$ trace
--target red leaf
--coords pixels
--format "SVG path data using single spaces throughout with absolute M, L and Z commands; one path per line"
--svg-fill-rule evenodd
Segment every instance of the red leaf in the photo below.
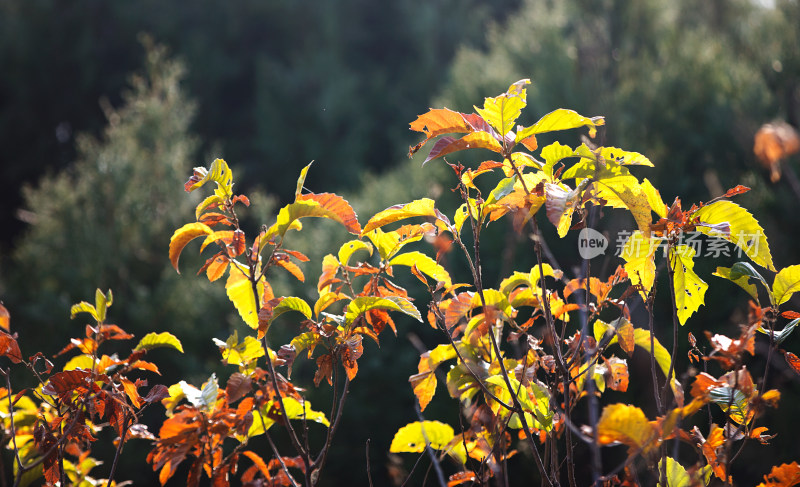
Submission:
M 236 195 L 232 200 L 233 204 L 240 202 L 244 204 L 245 206 L 249 207 L 250 205 L 250 201 L 248 197 L 244 195 Z
M 469 482 L 477 482 L 478 478 L 474 472 L 470 471 L 465 471 L 463 472 L 459 472 L 450 476 L 448 479 L 447 487 L 454 487 Z
M 15 337 L 4 332 L 0 331 L 0 356 L 7 356 L 13 363 L 17 364 L 21 362 L 22 360 L 21 352 Z
M 246 248 L 245 237 L 245 233 L 241 230 L 238 229 L 233 232 L 233 236 L 230 243 L 227 245 L 228 250 L 228 254 L 231 258 L 236 257 L 240 255 L 244 252 Z
M 423 164 L 435 159 L 457 151 L 474 148 L 483 148 L 498 153 L 502 153 L 503 149 L 502 145 L 489 133 L 480 131 L 470 133 L 459 139 L 449 136 L 443 137 L 437 141 L 429 154 L 426 158 Z
M 145 402 L 150 403 L 158 401 L 170 396 L 169 395 L 168 389 L 165 385 L 157 384 L 151 388 L 148 394 L 144 399 Z
M 226 387 L 226 394 L 229 405 L 230 404 L 234 403 L 251 391 L 251 382 L 250 378 L 240 373 L 237 372 L 232 374 L 228 380 Z
M 55 374 L 51 376 L 47 384 L 43 387 L 42 392 L 48 395 L 57 395 L 64 399 L 68 399 L 74 392 L 81 394 L 90 390 L 99 390 L 99 388 L 92 379 L 92 372 L 83 370 L 77 369 Z M 108 380 L 107 376 L 102 375 L 97 378 L 103 377 Z
M 735 187 L 730 189 L 726 192 L 724 196 L 729 198 L 736 195 L 742 194 L 748 192 L 751 188 L 742 185 L 738 185 Z
M 795 311 L 785 311 L 781 313 L 782 318 L 783 317 L 791 320 L 795 319 L 800 318 L 800 313 L 799 313 Z
M 247 450 L 242 452 L 243 455 L 247 457 L 251 460 L 266 479 L 270 479 L 271 477 L 269 470 L 266 463 L 259 455 L 251 451 Z
M 787 362 L 794 371 L 800 374 L 800 359 L 794 354 L 790 352 L 784 352 L 785 358 Z
M 323 378 L 327 380 L 330 386 L 332 383 L 333 358 L 331 354 L 330 354 L 319 356 L 316 361 L 318 368 L 315 374 L 314 379 L 315 386 L 319 386 L 319 384 Z
M 346 371 L 348 377 L 352 382 L 358 371 L 357 359 L 360 358 L 363 353 L 362 338 L 360 335 L 356 335 L 345 340 L 343 344 L 344 346 L 341 351 L 341 357 L 342 363 Z

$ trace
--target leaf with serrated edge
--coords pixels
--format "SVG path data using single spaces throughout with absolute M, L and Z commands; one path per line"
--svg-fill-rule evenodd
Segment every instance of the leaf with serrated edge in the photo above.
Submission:
M 258 294 L 258 299 L 254 296 L 251 283 L 247 275 L 248 269 L 242 264 L 232 260 L 229 270 L 229 275 L 225 287 L 227 295 L 247 325 L 254 329 L 258 329 L 258 315 L 257 302 L 260 303 L 264 290 L 263 280 L 259 281 L 257 286 Z
M 530 80 L 526 79 L 517 82 L 512 85 L 507 92 L 496 97 L 486 97 L 483 108 L 474 107 L 477 113 L 491 126 L 503 136 L 507 134 L 513 127 L 522 110 L 526 105 L 526 92 L 525 85 L 530 84 Z
M 421 315 L 411 302 L 404 298 L 397 296 L 382 297 L 370 296 L 362 296 L 354 299 L 348 306 L 346 310 L 345 318 L 348 325 L 352 323 L 355 319 L 371 309 L 388 309 L 402 312 L 417 319 L 418 321 L 422 321 Z
M 502 145 L 490 133 L 480 131 L 469 133 L 462 137 L 457 139 L 451 136 L 447 136 L 443 137 L 437 141 L 424 161 L 423 165 L 432 160 L 449 154 L 455 152 L 468 149 L 481 148 L 489 150 L 496 153 L 502 153 L 503 149 Z
M 743 289 L 754 299 L 758 302 L 758 292 L 756 286 L 749 281 L 750 277 L 746 275 L 739 275 L 735 280 L 731 275 L 731 268 L 723 267 L 717 267 L 716 271 L 712 275 L 729 280 Z
M 800 265 L 795 265 L 782 269 L 776 275 L 773 283 L 772 292 L 776 305 L 780 305 L 789 300 L 793 293 L 800 291 Z
M 644 192 L 650 206 L 653 211 L 661 218 L 665 218 L 667 214 L 667 208 L 662 199 L 660 193 L 646 177 L 641 183 L 641 187 Z
M 416 266 L 418 270 L 437 281 L 445 282 L 445 288 L 451 288 L 452 282 L 449 273 L 440 265 L 430 257 L 418 251 L 414 251 L 396 255 L 388 264 L 393 265 Z
M 404 204 L 400 204 L 392 206 L 376 214 L 367 222 L 362 231 L 363 236 L 372 230 L 404 219 L 415 217 L 431 217 L 436 218 L 435 204 L 434 200 L 427 198 L 423 198 Z
M 529 136 L 545 132 L 565 130 L 585 126 L 590 126 L 590 137 L 596 133 L 596 126 L 604 125 L 604 119 L 601 117 L 588 118 L 583 116 L 572 110 L 564 109 L 558 109 L 549 113 L 544 116 L 532 126 L 519 130 L 516 135 L 516 141 L 519 142 Z
M 390 446 L 390 452 L 395 453 L 400 453 L 404 452 L 413 453 L 419 453 L 424 451 L 427 445 L 434 449 L 440 450 L 445 448 L 455 435 L 452 427 L 438 421 L 412 422 L 400 428 L 396 433 Z
M 184 352 L 182 345 L 179 339 L 170 333 L 168 332 L 163 332 L 159 333 L 151 332 L 144 336 L 139 342 L 134 349 L 134 351 L 143 350 L 152 350 L 152 349 L 165 347 L 172 348 L 182 353 Z
M 173 266 L 179 274 L 178 263 L 179 257 L 185 246 L 192 240 L 198 237 L 210 235 L 214 231 L 209 227 L 202 223 L 188 223 L 175 231 L 170 239 L 169 250 L 169 257 Z
M 651 238 L 640 231 L 635 231 L 627 240 L 619 256 L 626 261 L 624 267 L 633 285 L 641 285 L 643 289 L 640 293 L 645 297 L 652 287 L 655 279 L 655 253 L 659 245 L 659 241 Z
M 308 171 L 313 163 L 313 161 L 302 169 L 298 178 L 296 186 L 295 197 L 297 197 L 301 195 L 304 184 Z
M 708 286 L 693 270 L 695 250 L 687 245 L 681 245 L 671 249 L 669 255 L 669 264 L 673 271 L 673 282 L 678 319 L 682 326 L 686 321 L 704 302 L 704 296 Z
M 775 271 L 767 239 L 763 229 L 755 218 L 747 210 L 728 200 L 721 200 L 702 207 L 691 216 L 698 221 L 697 230 L 708 235 L 723 238 L 735 244 L 755 263 L 770 270 Z M 704 223 L 713 225 L 727 223 L 731 229 L 729 235 L 724 235 L 706 226 L 700 225 Z

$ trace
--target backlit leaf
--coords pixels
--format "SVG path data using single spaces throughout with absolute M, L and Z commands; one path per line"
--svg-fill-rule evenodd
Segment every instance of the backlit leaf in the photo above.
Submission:
M 791 295 L 800 290 L 800 265 L 794 265 L 785 268 L 778 272 L 773 282 L 772 294 L 774 295 L 775 305 L 779 306 L 790 299 Z
M 696 211 L 693 215 L 699 222 L 713 225 L 727 223 L 731 229 L 728 236 L 705 226 L 698 224 L 698 231 L 730 241 L 738 247 L 755 263 L 770 270 L 775 270 L 766 236 L 763 229 L 758 222 L 747 210 L 728 200 L 721 200 L 702 207 Z
M 641 187 L 645 195 L 652 210 L 661 218 L 665 218 L 667 214 L 667 208 L 661 197 L 660 193 L 646 177 L 641 183 Z
M 295 195 L 295 199 L 301 195 L 304 184 L 308 171 L 313 163 L 313 161 L 300 171 L 300 174 L 297 181 Z
M 344 226 L 346 230 L 352 234 L 357 235 L 361 234 L 361 227 L 358 221 L 356 213 L 347 201 L 342 197 L 332 193 L 321 193 L 317 194 L 311 193 L 297 196 L 297 201 L 313 201 L 319 204 L 320 209 L 312 214 L 302 216 L 308 217 L 321 217 L 333 220 Z
M 455 152 L 468 149 L 483 148 L 498 153 L 502 153 L 503 147 L 494 136 L 486 132 L 479 131 L 470 133 L 460 138 L 449 136 L 442 137 L 434 145 L 423 163 L 423 165 L 432 160 L 449 154 Z
M 414 251 L 397 255 L 389 261 L 390 265 L 416 266 L 418 270 L 438 282 L 444 282 L 446 288 L 452 287 L 452 282 L 449 273 L 440 265 L 430 257 L 418 251 Z
M 397 296 L 380 297 L 372 296 L 360 296 L 351 301 L 346 310 L 345 318 L 347 325 L 352 324 L 355 319 L 372 309 L 387 309 L 402 312 L 417 319 L 418 321 L 422 321 L 421 315 L 411 302 L 404 298 Z
M 202 175 L 202 179 L 191 184 L 185 187 L 186 191 L 190 192 L 201 187 L 208 182 L 212 181 L 217 183 L 217 188 L 221 196 L 228 197 L 232 196 L 233 177 L 230 169 L 225 161 L 218 158 L 212 162 L 210 169 L 206 170 L 205 168 L 201 167 L 194 168 L 195 175 Z
M 0 328 L 10 332 L 10 314 L 5 306 L 0 302 Z
M 757 487 L 791 487 L 800 484 L 800 466 L 797 462 L 793 462 L 790 464 L 782 464 L 779 466 L 773 466 L 769 474 L 764 476 L 764 481 Z
M 527 79 L 523 79 L 510 86 L 507 92 L 496 97 L 486 97 L 483 108 L 474 107 L 477 113 L 502 136 L 505 136 L 513 127 L 522 110 L 526 105 L 526 89 L 523 87 L 531 82 Z
M 77 314 L 82 312 L 89 313 L 95 320 L 99 322 L 100 320 L 94 305 L 84 301 L 73 305 L 70 310 L 71 318 L 74 319 Z
M 551 181 L 552 183 L 553 173 L 553 169 L 556 163 L 565 158 L 575 156 L 573 149 L 568 146 L 560 144 L 559 142 L 555 142 L 541 149 L 541 157 L 545 160 L 545 164 L 542 169 Z
M 533 125 L 518 131 L 516 135 L 516 140 L 519 141 L 529 136 L 545 132 L 564 130 L 586 126 L 590 127 L 590 136 L 594 136 L 597 126 L 605 125 L 603 117 L 595 117 L 591 118 L 585 117 L 572 110 L 564 109 L 558 109 L 545 115 Z
M 443 109 L 431 109 L 426 113 L 421 115 L 414 121 L 410 123 L 410 130 L 424 133 L 427 139 L 415 146 L 410 148 L 409 155 L 413 155 L 429 140 L 440 135 L 455 133 L 463 133 L 470 132 L 474 130 L 467 122 L 464 118 L 462 113 L 453 111 L 445 108 Z
M 626 261 L 624 268 L 628 275 L 633 285 L 641 285 L 642 289 L 641 293 L 644 297 L 649 292 L 653 285 L 655 278 L 655 253 L 658 248 L 660 241 L 649 237 L 649 235 L 637 230 L 628 238 L 619 256 Z
M 716 271 L 712 275 L 730 280 L 746 291 L 752 298 L 758 301 L 758 292 L 756 286 L 749 281 L 750 277 L 749 276 L 740 274 L 734 278 L 731 274 L 731 268 L 723 267 L 717 267 Z
M 646 451 L 655 447 L 656 431 L 640 408 L 625 404 L 614 404 L 605 407 L 597 424 L 597 440 L 600 445 L 607 445 L 617 443 L 621 443 L 629 446 L 629 454 L 641 449 Z
M 545 202 L 548 218 L 557 228 L 558 235 L 563 238 L 567 233 L 572 223 L 572 216 L 574 211 L 580 203 L 580 197 L 585 183 L 573 190 L 558 184 L 548 183 L 545 186 L 546 198 Z M 588 179 L 583 181 L 588 182 Z
M 260 280 L 257 285 L 259 296 L 255 296 L 251 282 L 247 275 L 248 271 L 247 267 L 234 261 L 229 269 L 229 276 L 226 282 L 226 292 L 228 297 L 235 307 L 246 324 L 254 329 L 258 329 L 258 310 L 257 303 L 261 301 L 264 290 L 263 280 Z
M 685 469 L 676 461 L 670 457 L 666 457 L 666 483 L 667 487 L 691 487 L 691 478 Z M 659 463 L 659 472 L 664 471 L 664 465 L 663 460 Z
M 159 333 L 151 332 L 144 336 L 139 342 L 134 349 L 134 351 L 143 350 L 151 350 L 164 347 L 172 348 L 182 353 L 183 353 L 183 348 L 181 342 L 175 336 L 168 332 L 163 332 Z
M 693 270 L 695 250 L 688 245 L 681 245 L 670 249 L 669 264 L 673 271 L 673 281 L 678 319 L 682 326 L 686 321 L 704 302 L 704 296 L 708 286 Z
M 453 428 L 446 424 L 436 421 L 423 421 L 410 423 L 400 428 L 396 433 L 392 441 L 390 448 L 390 452 L 395 453 L 407 452 L 412 453 L 419 453 L 424 451 L 427 443 L 434 449 L 440 450 L 445 448 L 450 441 L 455 436 Z
M 363 236 L 372 230 L 383 226 L 387 224 L 414 217 L 437 217 L 437 213 L 434 207 L 435 201 L 426 197 L 406 204 L 401 204 L 392 206 L 376 214 L 367 222 L 362 231 Z
M 174 268 L 179 272 L 178 267 L 178 261 L 181 253 L 186 245 L 192 240 L 198 237 L 207 236 L 213 233 L 213 229 L 202 223 L 188 223 L 175 231 L 170 239 L 169 250 L 169 258 Z
M 349 260 L 353 253 L 357 252 L 359 250 L 368 250 L 370 257 L 373 252 L 373 246 L 368 243 L 361 240 L 352 240 L 347 242 L 341 246 L 338 252 L 338 261 L 344 266 L 349 266 Z
M 1 331 L 0 332 L 0 356 L 7 356 L 13 363 L 18 364 L 23 360 L 17 341 L 13 336 Z
M 600 154 L 607 162 L 614 161 L 614 163 L 622 165 L 640 165 L 653 167 L 653 163 L 645 156 L 637 152 L 627 151 L 614 147 L 602 147 L 600 150 Z

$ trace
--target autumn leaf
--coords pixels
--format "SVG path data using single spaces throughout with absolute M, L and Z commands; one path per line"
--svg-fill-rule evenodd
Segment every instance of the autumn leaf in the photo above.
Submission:
M 733 243 L 755 263 L 770 270 L 775 270 L 765 232 L 758 222 L 747 210 L 728 200 L 721 200 L 702 207 L 693 213 L 692 218 L 698 221 L 697 230 L 708 235 L 724 239 Z M 721 233 L 714 229 L 714 225 L 724 224 L 728 224 L 730 230 L 729 234 Z
M 716 271 L 712 275 L 729 280 L 737 285 L 744 290 L 754 299 L 758 302 L 758 291 L 755 285 L 750 282 L 750 276 L 741 274 L 737 275 L 732 274 L 732 269 L 725 267 L 717 267 Z
M 410 130 L 425 133 L 426 139 L 409 150 L 409 157 L 422 148 L 425 143 L 431 139 L 441 135 L 453 133 L 466 133 L 474 130 L 470 124 L 464 119 L 464 114 L 444 108 L 445 109 L 431 109 L 426 113 L 418 116 L 416 120 L 410 123 Z
M 351 301 L 346 310 L 345 316 L 345 320 L 348 325 L 353 323 L 355 319 L 372 309 L 387 309 L 402 312 L 417 319 L 418 321 L 422 321 L 421 315 L 411 302 L 404 298 L 397 296 L 378 297 L 374 296 L 360 296 Z
M 769 474 L 764 476 L 764 481 L 756 487 L 791 487 L 800 483 L 800 466 L 797 462 L 793 462 L 790 464 L 783 464 L 779 466 L 774 466 L 771 470 Z
M 254 295 L 252 284 L 248 276 L 249 272 L 246 266 L 233 261 L 229 269 L 229 276 L 226 282 L 225 289 L 230 300 L 239 313 L 244 322 L 253 329 L 257 329 L 259 325 L 257 303 L 261 302 L 261 296 L 264 292 L 264 288 L 263 279 L 257 283 L 258 297 Z
M 212 229 L 203 223 L 189 223 L 174 232 L 170 240 L 169 249 L 169 258 L 174 268 L 179 272 L 178 266 L 178 262 L 180 255 L 187 244 L 192 240 L 198 237 L 207 236 L 214 233 Z
M 159 333 L 151 332 L 144 336 L 139 342 L 133 350 L 135 351 L 142 350 L 150 351 L 151 350 L 164 347 L 171 348 L 183 353 L 183 348 L 181 342 L 175 336 L 168 332 L 163 332 Z
M 218 158 L 213 161 L 209 170 L 202 167 L 195 167 L 192 178 L 185 184 L 185 191 L 190 192 L 201 187 L 208 182 L 213 182 L 217 183 L 217 191 L 220 197 L 232 197 L 233 176 L 232 172 L 224 160 Z
M 446 424 L 436 421 L 423 421 L 410 423 L 400 428 L 396 433 L 391 443 L 389 451 L 393 453 L 409 452 L 410 453 L 422 453 L 425 449 L 426 445 L 430 445 L 431 448 L 439 450 L 444 449 L 453 437 L 455 436 L 453 428 Z
M 339 250 L 337 255 L 339 263 L 344 266 L 348 266 L 350 257 L 356 252 L 360 250 L 367 250 L 370 256 L 373 254 L 373 247 L 370 243 L 360 240 L 352 240 L 342 245 Z
M 440 265 L 430 257 L 418 251 L 414 251 L 397 255 L 389 261 L 389 265 L 415 266 L 421 272 L 427 275 L 438 282 L 444 282 L 446 288 L 452 287 L 452 281 L 448 272 Z
M 0 302 L 0 327 L 8 332 L 10 329 L 10 314 L 5 306 Z
M 773 282 L 772 292 L 775 301 L 775 305 L 778 306 L 789 300 L 793 293 L 800 291 L 800 265 L 794 265 L 785 268 L 778 272 Z
M 532 126 L 519 130 L 516 135 L 516 141 L 520 141 L 532 135 L 547 132 L 565 130 L 586 126 L 590 127 L 589 133 L 592 138 L 595 135 L 597 126 L 605 125 L 603 117 L 585 117 L 572 110 L 564 109 L 558 109 L 545 115 Z
M 367 222 L 362 231 L 362 235 L 365 235 L 372 230 L 383 226 L 387 224 L 414 217 L 437 217 L 437 213 L 434 207 L 435 201 L 426 197 L 409 203 L 394 205 L 376 214 Z
M 476 131 L 459 138 L 448 136 L 443 137 L 437 141 L 424 161 L 423 165 L 432 160 L 449 154 L 455 152 L 468 149 L 481 148 L 485 149 L 498 153 L 502 153 L 503 147 L 494 136 L 486 132 L 480 131 Z
M 636 231 L 629 236 L 619 256 L 626 261 L 624 268 L 630 279 L 633 285 L 642 287 L 641 294 L 645 297 L 652 287 L 655 279 L 655 253 L 659 246 L 660 241 L 649 236 L 648 234 L 644 234 L 640 231 Z
M 704 296 L 708 286 L 693 270 L 695 250 L 687 245 L 681 245 L 670 249 L 669 256 L 669 264 L 673 271 L 673 280 L 675 303 L 678 318 L 681 325 L 685 324 L 686 320 L 704 303 Z
M 640 408 L 620 403 L 607 406 L 603 409 L 601 417 L 597 424 L 597 440 L 599 445 L 606 445 L 621 443 L 629 447 L 629 455 L 641 450 L 645 452 L 653 449 L 656 445 L 657 432 Z
M 0 332 L 0 356 L 7 356 L 13 363 L 18 364 L 23 360 L 17 341 L 13 336 L 1 331 Z
M 496 97 L 486 97 L 483 108 L 474 107 L 477 113 L 493 128 L 503 137 L 513 129 L 516 119 L 520 116 L 522 108 L 526 106 L 526 90 L 524 86 L 530 84 L 530 80 L 524 79 L 511 85 L 507 92 Z

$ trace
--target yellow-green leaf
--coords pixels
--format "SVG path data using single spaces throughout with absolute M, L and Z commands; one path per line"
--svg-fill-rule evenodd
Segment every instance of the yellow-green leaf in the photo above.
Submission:
M 758 222 L 747 210 L 728 200 L 721 200 L 700 208 L 692 215 L 701 223 L 696 227 L 700 232 L 727 240 L 733 243 L 755 263 L 770 270 L 775 271 L 766 235 Z M 727 223 L 730 229 L 730 233 L 722 233 L 713 227 L 704 226 L 701 224 L 718 225 Z
M 232 261 L 229 271 L 229 275 L 225 286 L 227 295 L 247 325 L 254 329 L 258 329 L 258 310 L 257 303 L 261 303 L 261 296 L 263 296 L 264 287 L 263 280 L 259 281 L 257 287 L 259 297 L 255 297 L 251 283 L 248 277 L 248 270 L 246 266 L 235 261 Z
M 695 251 L 691 246 L 681 245 L 671 249 L 669 255 L 669 264 L 673 271 L 673 282 L 678 319 L 682 326 L 686 321 L 704 302 L 704 296 L 708 286 L 693 270 Z
M 396 453 L 406 452 L 413 453 L 423 452 L 428 444 L 434 449 L 440 450 L 445 448 L 452 438 L 455 436 L 453 428 L 446 424 L 436 421 L 423 421 L 410 423 L 400 428 L 396 433 L 392 441 L 389 452 Z
M 295 197 L 297 197 L 301 194 L 308 171 L 313 163 L 313 161 L 306 166 L 302 169 L 298 178 L 296 186 Z
M 283 397 L 283 402 L 287 417 L 292 420 L 307 420 L 316 422 L 329 427 L 330 424 L 324 413 L 312 410 L 310 402 L 306 400 L 300 401 L 291 397 Z M 262 434 L 277 422 L 271 417 L 280 417 L 282 413 L 279 406 L 275 403 L 271 403 L 253 414 L 253 422 L 246 435 L 251 438 Z
M 665 218 L 667 214 L 667 208 L 661 197 L 660 192 L 651 184 L 649 180 L 645 178 L 641 183 L 641 187 L 645 194 L 651 208 L 660 218 Z
M 238 334 L 236 331 L 224 342 L 214 338 L 214 343 L 219 347 L 222 354 L 223 363 L 239 366 L 246 366 L 252 362 L 265 355 L 265 351 L 260 341 L 254 337 L 249 335 L 245 337 L 243 341 L 239 342 Z
M 373 246 L 368 243 L 361 240 L 352 240 L 347 242 L 341 246 L 338 252 L 338 261 L 344 266 L 349 266 L 349 260 L 353 253 L 357 252 L 359 250 L 368 250 L 370 257 L 373 252 Z
M 445 282 L 445 288 L 451 287 L 452 283 L 449 273 L 445 269 L 429 256 L 417 251 L 413 251 L 397 255 L 390 260 L 389 264 L 393 265 L 416 266 L 419 271 L 439 282 Z
M 776 305 L 780 305 L 789 300 L 793 293 L 800 291 L 800 265 L 795 265 L 785 268 L 778 272 L 773 283 L 772 292 Z
M 64 366 L 61 370 L 65 371 L 79 369 L 84 369 L 91 370 L 95 362 L 93 357 L 89 355 L 83 354 L 71 358 Z
M 596 127 L 604 124 L 604 119 L 601 117 L 595 117 L 591 118 L 585 117 L 572 110 L 564 109 L 558 109 L 545 115 L 533 125 L 518 131 L 515 140 L 520 141 L 530 136 L 544 132 L 564 130 L 586 126 L 590 127 L 590 136 L 594 136 L 596 132 Z
M 269 321 L 271 322 L 280 315 L 290 311 L 295 311 L 301 313 L 307 318 L 311 318 L 312 312 L 311 308 L 307 302 L 301 298 L 297 297 L 282 297 L 280 303 L 275 306 L 272 310 L 272 316 Z
M 163 347 L 172 348 L 182 353 L 184 352 L 181 342 L 175 336 L 168 332 L 163 332 L 159 333 L 151 332 L 144 336 L 139 342 L 134 349 L 134 351 L 143 350 L 150 350 Z
M 750 276 L 743 274 L 738 275 L 736 278 L 732 277 L 731 272 L 731 268 L 723 267 L 717 267 L 716 271 L 712 275 L 724 278 L 733 282 L 743 289 L 757 302 L 759 301 L 757 288 L 754 284 L 750 283 Z
M 684 468 L 676 461 L 670 457 L 666 457 L 666 477 L 667 487 L 691 487 L 691 478 Z M 664 471 L 664 465 L 663 460 L 659 463 L 659 472 Z
M 600 150 L 600 155 L 607 161 L 613 161 L 618 164 L 623 165 L 641 165 L 653 167 L 652 162 L 645 156 L 637 152 L 627 151 L 614 147 L 602 147 Z
M 560 144 L 559 142 L 555 142 L 541 149 L 541 157 L 545 160 L 545 164 L 542 169 L 551 181 L 553 177 L 553 171 L 555 164 L 565 158 L 575 156 L 574 150 L 568 146 Z
M 511 85 L 507 92 L 496 97 L 486 98 L 483 108 L 474 107 L 477 113 L 502 136 L 503 136 L 513 129 L 515 121 L 519 116 L 522 110 L 526 105 L 526 89 L 523 87 L 531 82 L 527 79 L 523 79 Z
M 99 289 L 96 289 L 95 302 L 95 307 L 97 314 L 98 321 L 105 321 L 107 308 L 111 306 L 113 302 L 113 295 L 110 289 L 106 295 Z
M 228 197 L 232 196 L 233 177 L 232 172 L 224 160 L 217 158 L 212 163 L 210 169 L 206 170 L 205 168 L 201 167 L 194 168 L 194 171 L 205 175 L 203 178 L 195 183 L 186 190 L 190 192 L 201 187 L 205 184 L 210 181 L 217 183 L 217 190 L 219 195 L 223 197 Z
M 620 257 L 626 261 L 624 267 L 633 285 L 641 285 L 643 289 L 641 293 L 644 298 L 652 287 L 655 279 L 655 253 L 659 245 L 660 241 L 649 237 L 649 235 L 637 230 L 628 238 L 621 252 Z
M 366 312 L 373 309 L 387 309 L 402 312 L 417 319 L 418 321 L 422 321 L 421 315 L 411 302 L 404 298 L 397 296 L 380 297 L 372 296 L 362 296 L 356 298 L 348 305 L 345 316 L 346 323 L 349 325 L 357 318 Z
M 437 213 L 434 207 L 435 201 L 426 197 L 406 204 L 401 204 L 392 206 L 376 214 L 367 222 L 362 231 L 362 236 L 372 230 L 383 226 L 387 224 L 414 217 L 437 217 Z
M 382 259 L 389 259 L 407 244 L 421 240 L 425 232 L 421 226 L 413 225 L 404 225 L 400 230 L 396 231 L 383 232 L 380 228 L 376 228 L 366 234 L 378 250 L 379 254 Z
M 171 237 L 169 247 L 169 258 L 174 268 L 179 272 L 178 267 L 178 261 L 181 253 L 185 246 L 192 240 L 198 237 L 210 235 L 214 231 L 209 227 L 202 223 L 197 222 L 195 223 L 189 223 L 176 230 Z
M 73 305 L 70 311 L 72 320 L 78 313 L 85 312 L 91 314 L 94 319 L 99 322 L 100 320 L 94 305 L 84 301 Z

